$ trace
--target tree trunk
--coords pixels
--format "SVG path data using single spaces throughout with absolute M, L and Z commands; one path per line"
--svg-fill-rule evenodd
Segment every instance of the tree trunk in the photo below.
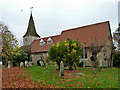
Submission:
M 5 67 L 9 66 L 8 65 L 8 55 L 5 62 Z
M 60 70 L 60 62 L 56 61 L 57 63 L 58 69 L 56 70 Z
M 69 70 L 73 70 L 73 66 L 72 68 L 73 65 L 73 62 L 70 62 L 69 66 Z
M 30 61 L 30 53 L 28 53 L 28 61 Z

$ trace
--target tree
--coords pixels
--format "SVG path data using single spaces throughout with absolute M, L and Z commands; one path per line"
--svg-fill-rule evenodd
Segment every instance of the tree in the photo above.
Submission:
M 23 62 L 28 61 L 28 55 L 25 51 L 24 49 L 21 49 L 17 52 L 19 53 L 14 53 L 13 58 L 13 62 L 18 64 L 19 66 L 20 62 L 21 62 L 25 63 Z
M 1 44 L 2 44 L 2 57 L 4 57 L 5 58 L 5 65 L 7 67 L 8 60 L 12 60 L 12 54 L 18 52 L 16 51 L 17 50 L 16 48 L 18 48 L 18 42 L 17 40 L 10 30 L 8 30 L 8 27 L 5 25 L 2 24 L 2 22 L 0 22 L 1 35 L 2 35 L 2 43 Z M 16 50 L 14 50 L 15 48 Z M 15 51 L 15 52 L 14 52 Z
M 3 46 L 2 41 L 2 29 L 1 31 L 2 27 L 2 24 L 0 24 L 0 63 L 2 60 L 2 44 Z
M 31 43 L 30 45 L 24 46 L 25 52 L 26 52 L 28 56 L 27 56 L 29 61 L 31 61 Z M 26 42 L 28 42 L 27 40 Z
M 113 32 L 113 36 L 114 40 L 118 43 L 118 50 L 120 50 L 120 22 L 118 26 L 118 27 L 114 33 Z
M 63 41 L 59 43 L 59 42 L 55 45 L 53 44 L 48 52 L 49 56 L 49 59 L 53 61 L 56 61 L 58 66 L 58 69 L 60 69 L 60 62 L 63 61 L 64 63 L 64 65 L 68 65 L 70 70 L 72 70 L 73 63 L 75 62 L 75 63 L 79 62 L 80 58 L 80 57 L 82 54 L 82 50 L 81 45 L 77 40 L 73 41 L 72 40 L 72 39 L 67 38 L 67 39 L 65 42 L 63 39 Z
M 120 51 L 116 51 L 114 55 L 113 64 L 114 67 L 120 67 Z

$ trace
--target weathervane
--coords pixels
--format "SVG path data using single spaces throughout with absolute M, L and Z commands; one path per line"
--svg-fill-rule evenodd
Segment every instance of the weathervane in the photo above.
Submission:
M 32 11 L 33 7 L 30 7 L 32 13 Z

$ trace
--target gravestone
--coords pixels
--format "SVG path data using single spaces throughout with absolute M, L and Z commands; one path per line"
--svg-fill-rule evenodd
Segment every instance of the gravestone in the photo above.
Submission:
M 39 61 L 41 66 L 45 66 L 44 65 L 43 61 Z
M 2 68 L 2 60 L 0 63 L 0 68 Z
M 8 68 L 10 68 L 11 64 L 10 60 L 9 62 L 8 60 Z
M 32 62 L 30 60 L 28 63 L 29 68 L 30 67 L 32 66 Z
M 100 67 L 102 67 L 102 60 L 100 60 Z
M 71 73 L 68 75 L 73 75 L 80 76 L 84 76 L 84 74 L 82 73 Z
M 74 61 L 73 65 L 76 71 L 77 67 L 77 66 L 75 62 Z
M 64 66 L 63 61 L 61 61 L 60 66 L 60 79 L 63 75 L 64 77 Z
M 99 66 L 98 71 L 101 71 L 102 69 L 102 60 L 100 60 L 100 68 Z
M 28 61 L 25 61 L 25 67 L 28 67 Z
M 20 67 L 23 67 L 24 65 L 24 63 L 22 61 L 20 64 Z

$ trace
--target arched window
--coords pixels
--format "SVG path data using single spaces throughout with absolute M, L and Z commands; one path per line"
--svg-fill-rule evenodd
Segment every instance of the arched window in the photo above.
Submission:
M 44 45 L 45 43 L 43 39 L 40 40 L 40 45 Z

